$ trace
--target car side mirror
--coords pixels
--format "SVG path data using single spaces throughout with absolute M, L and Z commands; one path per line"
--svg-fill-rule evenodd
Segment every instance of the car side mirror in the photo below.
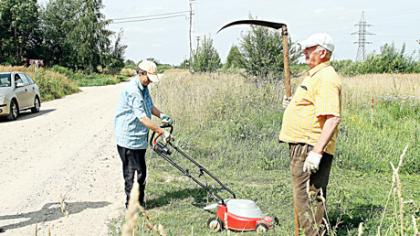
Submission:
M 17 82 L 15 87 L 18 88 L 22 87 L 25 85 L 21 82 Z

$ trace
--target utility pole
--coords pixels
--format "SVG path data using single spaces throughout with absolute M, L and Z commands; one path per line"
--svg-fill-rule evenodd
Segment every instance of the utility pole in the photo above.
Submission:
M 366 29 L 372 25 L 368 24 L 367 23 L 364 11 L 362 11 L 362 15 L 360 20 L 358 24 L 354 24 L 359 28 L 357 32 L 352 33 L 352 35 L 358 35 L 358 41 L 354 42 L 354 44 L 358 44 L 358 49 L 356 59 L 356 61 L 365 60 L 366 60 L 366 46 L 367 44 L 371 44 L 373 42 L 370 42 L 366 41 L 366 35 L 373 35 L 373 34 L 369 32 L 368 33 Z
M 190 21 L 189 26 L 189 43 L 190 49 L 189 66 L 189 70 L 191 74 L 193 72 L 192 67 L 192 35 L 193 13 L 193 1 L 195 0 L 189 0 L 190 12 L 189 19 Z

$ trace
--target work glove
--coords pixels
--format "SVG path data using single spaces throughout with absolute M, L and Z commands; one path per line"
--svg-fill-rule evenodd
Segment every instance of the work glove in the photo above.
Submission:
M 304 163 L 303 168 L 303 172 L 307 172 L 314 173 L 318 171 L 320 162 L 322 157 L 322 154 L 319 154 L 312 151 L 310 151 Z
M 170 132 L 164 129 L 160 128 L 159 129 L 157 132 L 159 136 L 160 134 L 160 137 L 159 137 L 165 145 L 166 145 L 169 140 L 170 142 L 171 136 Z
M 285 95 L 283 96 L 282 105 L 285 110 L 290 103 L 292 99 L 292 97 L 288 97 Z
M 167 115 L 163 113 L 161 113 L 160 116 L 160 118 L 162 122 L 164 125 L 168 125 L 172 126 L 173 124 L 173 120 Z

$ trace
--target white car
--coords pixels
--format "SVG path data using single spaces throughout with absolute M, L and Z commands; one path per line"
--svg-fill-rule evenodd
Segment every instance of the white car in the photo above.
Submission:
M 24 110 L 31 109 L 32 113 L 36 113 L 40 111 L 41 102 L 39 88 L 31 78 L 27 74 L 20 72 L 0 72 L 0 116 L 7 116 L 7 119 L 12 120 L 16 120 L 20 112 Z

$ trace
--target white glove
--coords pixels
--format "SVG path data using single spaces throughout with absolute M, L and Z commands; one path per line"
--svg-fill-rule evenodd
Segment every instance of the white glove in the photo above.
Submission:
M 285 110 L 290 103 L 292 99 L 292 97 L 288 97 L 285 95 L 283 96 L 282 105 Z
M 160 114 L 160 119 L 161 119 L 163 124 L 168 125 L 173 125 L 173 120 L 167 115 L 163 113 Z
M 322 157 L 322 154 L 319 154 L 312 151 L 310 151 L 304 163 L 303 168 L 303 172 L 307 172 L 308 171 L 312 173 L 314 173 L 318 171 L 320 162 Z

